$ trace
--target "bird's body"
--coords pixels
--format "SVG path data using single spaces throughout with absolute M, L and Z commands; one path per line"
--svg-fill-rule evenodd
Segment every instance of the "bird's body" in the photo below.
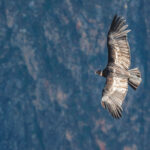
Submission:
M 127 80 L 130 76 L 129 72 L 128 71 L 128 70 L 122 68 L 114 64 L 108 64 L 110 65 L 106 67 L 103 71 L 104 77 L 106 77 L 110 75 L 111 76 L 116 76 L 122 78 L 120 77 L 124 78 L 127 78 Z
M 126 22 L 123 18 L 115 16 L 110 27 L 107 38 L 108 54 L 108 63 L 106 67 L 103 71 L 99 70 L 95 72 L 98 74 L 106 78 L 106 84 L 103 90 L 102 95 L 102 100 L 101 102 L 102 106 L 108 110 L 114 118 L 120 118 L 122 115 L 122 104 L 125 98 L 128 88 L 128 83 L 134 90 L 138 87 L 141 82 L 141 74 L 138 68 L 133 69 L 129 70 L 130 64 L 131 63 L 130 58 L 130 50 L 129 45 L 127 39 L 127 33 L 131 31 L 125 29 L 129 26 L 124 23 Z

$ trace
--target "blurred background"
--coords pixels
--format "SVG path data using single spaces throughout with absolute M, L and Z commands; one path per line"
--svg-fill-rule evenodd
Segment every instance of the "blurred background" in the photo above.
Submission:
M 0 150 L 149 150 L 150 148 L 150 86 L 148 78 L 150 74 L 149 68 L 150 64 L 149 60 L 150 54 L 150 1 L 144 0 L 72 0 L 0 0 Z M 118 120 L 114 120 L 107 111 L 102 108 L 100 104 L 102 90 L 106 80 L 94 74 L 95 70 L 100 68 L 104 69 L 107 63 L 107 47 L 106 42 L 108 29 L 115 13 L 125 17 L 129 26 L 132 31 L 128 35 L 131 52 L 132 63 L 131 68 L 138 67 L 142 74 L 143 81 L 137 91 L 132 90 L 130 87 L 123 106 L 124 110 L 122 119 Z

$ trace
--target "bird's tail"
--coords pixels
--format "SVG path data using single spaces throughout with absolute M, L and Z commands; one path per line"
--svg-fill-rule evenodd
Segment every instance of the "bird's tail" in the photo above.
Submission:
M 129 84 L 135 91 L 137 88 L 140 84 L 142 80 L 141 78 L 141 74 L 138 68 L 136 68 L 129 70 L 130 76 L 130 77 L 128 81 Z

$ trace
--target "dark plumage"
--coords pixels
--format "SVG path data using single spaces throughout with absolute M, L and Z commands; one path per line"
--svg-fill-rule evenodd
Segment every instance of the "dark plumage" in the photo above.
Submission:
M 140 84 L 142 79 L 141 78 L 141 74 L 138 68 L 133 69 L 129 70 L 130 64 L 131 63 L 130 58 L 130 50 L 129 45 L 127 39 L 127 33 L 131 31 L 127 29 L 128 25 L 126 25 L 126 21 L 123 17 L 119 17 L 115 15 L 111 24 L 108 34 L 107 38 L 108 54 L 108 63 L 106 67 L 103 71 L 99 70 L 95 72 L 98 74 L 106 78 L 106 84 L 103 90 L 102 95 L 102 99 L 101 103 L 103 107 L 109 111 L 114 118 L 120 118 L 122 115 L 122 104 L 124 100 L 127 93 L 128 88 L 128 84 L 135 90 Z

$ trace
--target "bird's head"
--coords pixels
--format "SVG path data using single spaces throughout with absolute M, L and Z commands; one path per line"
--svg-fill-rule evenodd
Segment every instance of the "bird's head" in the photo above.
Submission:
M 98 70 L 94 72 L 100 76 L 103 76 L 103 71 L 102 70 Z

